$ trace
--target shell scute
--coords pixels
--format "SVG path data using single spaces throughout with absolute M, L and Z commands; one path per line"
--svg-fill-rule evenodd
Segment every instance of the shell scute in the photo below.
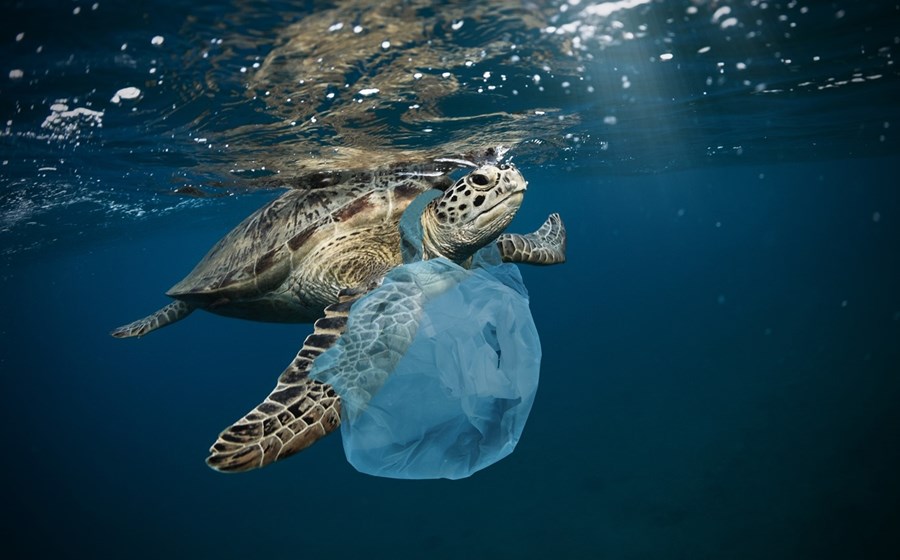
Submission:
M 275 288 L 287 278 L 293 266 L 312 245 L 340 235 L 347 235 L 368 224 L 394 219 L 419 194 L 433 187 L 433 183 L 426 180 L 389 178 L 366 175 L 358 181 L 345 181 L 333 186 L 321 185 L 311 188 L 289 190 L 250 215 L 217 243 L 185 278 L 166 292 L 169 296 L 202 304 L 224 297 L 239 299 L 259 295 Z

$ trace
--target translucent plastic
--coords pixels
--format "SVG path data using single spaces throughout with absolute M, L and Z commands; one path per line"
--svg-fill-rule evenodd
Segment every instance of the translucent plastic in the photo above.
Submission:
M 347 331 L 335 346 L 317 359 L 311 376 L 333 385 L 342 399 L 342 437 L 347 460 L 359 471 L 373 475 L 405 479 L 464 478 L 512 453 L 521 435 L 537 390 L 541 352 L 539 338 L 529 310 L 527 294 L 516 266 L 498 263 L 497 255 L 488 253 L 488 258 L 479 257 L 471 271 L 443 259 L 411 263 L 392 270 L 381 286 L 352 306 Z

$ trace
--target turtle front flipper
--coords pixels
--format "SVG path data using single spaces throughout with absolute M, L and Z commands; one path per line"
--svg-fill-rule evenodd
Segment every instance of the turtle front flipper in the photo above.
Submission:
M 350 306 L 368 290 L 341 290 L 338 302 L 325 308 L 325 316 L 315 321 L 313 333 L 308 336 L 296 357 L 280 376 L 277 385 L 261 404 L 222 432 L 210 449 L 210 454 L 206 461 L 209 466 L 222 472 L 242 472 L 262 467 L 299 452 L 333 431 L 340 425 L 340 398 L 331 386 L 308 377 L 313 362 L 319 355 L 332 346 L 345 331 Z
M 113 337 L 119 338 L 140 337 L 147 333 L 187 317 L 196 307 L 189 304 L 183 301 L 177 300 L 146 317 L 117 328 L 110 333 Z
M 501 234 L 496 242 L 504 262 L 512 262 L 539 265 L 548 265 L 564 263 L 566 259 L 566 248 L 567 240 L 565 227 L 558 213 L 552 213 L 537 231 L 529 234 Z

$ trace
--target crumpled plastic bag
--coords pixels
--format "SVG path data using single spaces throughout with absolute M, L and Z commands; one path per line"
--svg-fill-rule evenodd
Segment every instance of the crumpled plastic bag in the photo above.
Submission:
M 541 353 L 539 338 L 529 309 L 527 293 L 516 265 L 500 263 L 495 247 L 476 256 L 470 271 L 444 259 L 414 262 L 393 269 L 379 287 L 353 305 L 346 331 L 334 346 L 317 358 L 310 375 L 333 386 L 342 398 L 342 436 L 346 458 L 357 470 L 372 475 L 403 479 L 464 478 L 512 453 L 522 433 L 537 390 Z

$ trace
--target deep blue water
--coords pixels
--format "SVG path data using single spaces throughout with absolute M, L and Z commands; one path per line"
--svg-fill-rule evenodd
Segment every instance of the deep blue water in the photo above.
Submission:
M 4 550 L 35 558 L 78 555 L 97 558 L 221 557 L 568 558 L 895 558 L 900 552 L 900 194 L 897 187 L 900 81 L 894 61 L 900 44 L 900 11 L 894 2 L 624 2 L 610 15 L 585 1 L 542 5 L 547 22 L 535 32 L 506 21 L 494 33 L 535 50 L 513 62 L 506 54 L 448 68 L 463 85 L 439 105 L 431 125 L 409 119 L 404 101 L 382 100 L 374 122 L 339 123 L 338 133 L 285 134 L 283 103 L 263 104 L 248 74 L 283 42 L 284 27 L 338 6 L 311 3 L 246 6 L 233 0 L 196 8 L 188 3 L 5 2 L 0 51 L 0 250 L 0 321 L 6 524 Z M 524 205 L 510 229 L 530 232 L 553 210 L 563 214 L 569 233 L 568 262 L 560 267 L 522 268 L 543 350 L 540 390 L 522 438 L 512 456 L 462 481 L 397 481 L 360 475 L 345 462 L 338 434 L 285 461 L 246 475 L 221 475 L 205 466 L 205 451 L 217 433 L 266 394 L 310 327 L 253 323 L 201 313 L 136 341 L 112 339 L 107 332 L 163 305 L 166 291 L 231 227 L 278 192 L 257 180 L 294 176 L 288 155 L 319 158 L 338 139 L 356 147 L 376 136 L 391 146 L 441 145 L 409 123 L 473 135 L 484 122 L 441 120 L 462 113 L 492 115 L 497 107 L 531 115 L 537 110 L 563 117 L 560 129 L 534 122 L 510 154 L 531 183 Z M 457 46 L 475 46 L 491 21 L 465 20 Z M 140 99 L 112 103 L 113 94 L 128 85 L 141 89 Z M 354 100 L 321 110 L 336 123 Z M 345 77 L 357 89 L 364 84 L 364 65 Z M 46 120 L 80 106 L 95 113 Z M 372 135 L 360 141 L 346 132 L 352 123 Z M 506 72 L 505 83 L 481 77 Z

